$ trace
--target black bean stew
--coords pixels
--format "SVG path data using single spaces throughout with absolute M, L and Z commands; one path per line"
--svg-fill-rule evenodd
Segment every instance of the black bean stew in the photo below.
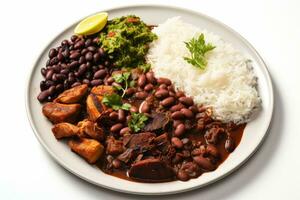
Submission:
M 223 123 L 212 118 L 212 110 L 203 106 L 195 104 L 192 97 L 186 96 L 184 92 L 175 90 L 171 80 L 162 77 L 157 78 L 152 71 L 144 72 L 138 69 L 131 69 L 128 83 L 116 81 L 115 75 L 124 73 L 124 70 L 116 69 L 106 56 L 104 51 L 97 46 L 97 36 L 83 37 L 72 36 L 70 41 L 64 40 L 60 47 L 49 50 L 49 59 L 46 66 L 41 72 L 45 79 L 41 83 L 41 92 L 37 99 L 42 102 L 50 101 L 43 106 L 43 114 L 55 125 L 52 129 L 54 136 L 58 139 L 66 138 L 71 149 L 92 164 L 96 164 L 105 173 L 128 180 L 146 182 L 162 182 L 176 180 L 186 181 L 197 177 L 206 172 L 215 170 L 228 156 L 240 142 L 245 125 L 236 125 L 232 123 Z M 122 104 L 130 105 L 130 108 L 105 104 L 104 99 L 113 94 L 122 95 Z M 117 88 L 125 88 L 123 91 Z

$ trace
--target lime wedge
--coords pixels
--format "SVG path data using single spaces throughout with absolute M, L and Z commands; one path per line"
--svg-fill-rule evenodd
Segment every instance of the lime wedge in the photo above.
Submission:
M 107 22 L 108 17 L 108 13 L 104 12 L 102 12 L 88 17 L 82 20 L 75 28 L 74 33 L 78 35 L 90 35 L 98 32 L 102 30 L 106 24 Z

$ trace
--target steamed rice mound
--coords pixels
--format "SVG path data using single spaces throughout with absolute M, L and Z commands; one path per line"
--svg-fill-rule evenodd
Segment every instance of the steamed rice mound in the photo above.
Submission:
M 227 122 L 231 121 L 237 123 L 243 123 L 249 121 L 251 114 L 260 107 L 261 101 L 256 87 L 257 81 L 249 60 L 231 45 L 222 40 L 219 36 L 200 29 L 190 24 L 184 23 L 178 16 L 170 19 L 152 30 L 158 35 L 158 39 L 151 43 L 149 52 L 147 55 L 147 62 L 151 64 L 153 70 L 156 76 L 170 78 L 174 83 L 176 89 L 185 91 L 188 96 L 192 96 L 197 104 L 202 104 L 207 107 L 212 107 L 213 113 L 213 117 L 222 121 Z M 205 41 L 213 44 L 216 48 L 206 54 L 208 63 L 206 69 L 202 70 L 186 62 L 183 57 L 190 57 L 190 53 L 186 47 L 184 42 L 189 40 L 194 37 L 198 37 L 202 32 L 205 36 Z

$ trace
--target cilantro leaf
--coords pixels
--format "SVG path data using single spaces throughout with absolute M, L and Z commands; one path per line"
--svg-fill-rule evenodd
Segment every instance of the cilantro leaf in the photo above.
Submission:
M 118 83 L 123 84 L 125 84 L 124 88 L 123 86 L 114 86 L 117 90 L 122 91 L 122 98 L 125 94 L 129 84 L 129 80 L 131 73 L 129 72 L 125 72 L 123 73 L 119 73 L 115 74 L 112 76 L 114 80 Z
M 131 118 L 128 123 L 128 127 L 133 131 L 135 132 L 139 132 L 145 125 L 145 123 L 148 119 L 148 118 L 145 114 L 141 113 L 136 113 L 132 112 L 131 114 Z
M 184 57 L 184 61 L 185 60 L 189 63 L 203 70 L 204 70 L 207 64 L 207 61 L 205 57 L 205 54 L 209 51 L 213 50 L 215 47 L 210 43 L 206 43 L 204 38 L 204 34 L 203 33 L 197 38 L 199 39 L 192 38 L 189 42 L 185 42 L 187 49 L 189 50 L 191 54 L 191 58 L 187 57 Z
M 103 100 L 102 98 L 102 103 L 105 105 L 110 107 L 115 110 L 123 109 L 124 110 L 129 110 L 131 106 L 130 104 L 126 103 L 123 104 L 121 100 L 121 96 L 118 96 L 120 95 L 113 93 L 115 94 L 108 95 L 104 95 Z

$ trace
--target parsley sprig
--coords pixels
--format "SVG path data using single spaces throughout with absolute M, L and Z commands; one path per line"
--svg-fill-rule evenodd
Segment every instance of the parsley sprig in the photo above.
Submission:
M 129 72 L 125 72 L 123 73 L 119 73 L 115 74 L 112 76 L 115 81 L 116 82 L 120 84 L 122 84 L 125 86 L 120 85 L 122 86 L 114 86 L 117 90 L 122 91 L 122 93 L 121 97 L 125 97 L 124 96 L 126 93 L 126 89 L 127 91 L 128 87 L 133 85 L 134 83 L 133 81 L 129 81 L 129 80 L 131 73 Z
M 145 114 L 141 113 L 136 113 L 132 112 L 131 114 L 131 118 L 128 123 L 128 127 L 133 131 L 135 132 L 135 133 L 140 131 L 145 125 L 145 123 L 148 119 L 148 118 Z
M 205 54 L 209 51 L 213 50 L 215 47 L 210 43 L 206 43 L 204 38 L 204 34 L 203 33 L 197 38 L 199 39 L 192 38 L 189 42 L 185 42 L 186 46 L 190 52 L 191 54 L 191 58 L 187 57 L 184 57 L 185 60 L 189 63 L 203 70 L 204 70 L 207 64 L 207 61 L 205 57 Z
M 102 103 L 105 105 L 110 107 L 115 110 L 123 109 L 124 110 L 129 110 L 131 106 L 130 104 L 126 103 L 123 104 L 121 99 L 123 98 L 117 94 L 114 93 L 110 95 L 104 95 L 103 100 L 102 98 Z

